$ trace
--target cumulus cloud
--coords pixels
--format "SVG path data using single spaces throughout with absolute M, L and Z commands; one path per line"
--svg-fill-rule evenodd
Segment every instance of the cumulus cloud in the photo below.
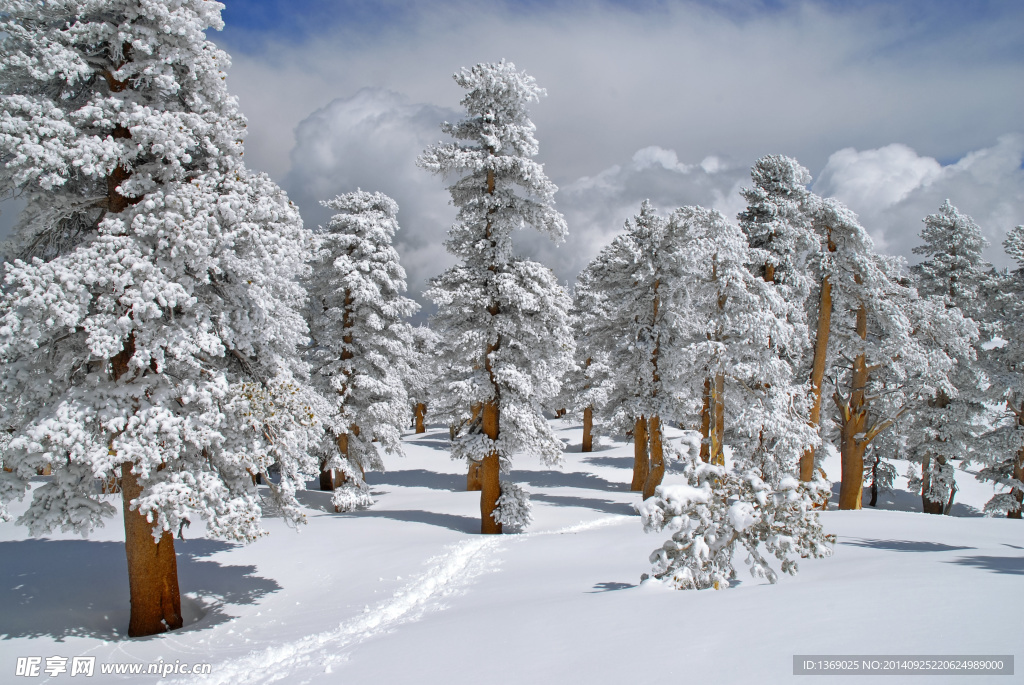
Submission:
M 970 152 L 954 163 L 943 166 L 933 158 L 920 155 L 909 146 L 897 144 L 863 151 L 847 148 L 832 154 L 813 188 L 818 193 L 840 199 L 861 216 L 862 222 L 876 240 L 878 249 L 912 258 L 911 249 L 918 244 L 922 218 L 936 211 L 947 197 L 963 212 L 972 216 L 990 243 L 985 256 L 997 266 L 1008 266 L 1010 262 L 1003 252 L 1001 244 L 1008 229 L 1024 222 L 1024 134 L 1008 134 L 999 138 L 995 144 Z
M 411 103 L 404 96 L 387 90 L 366 88 L 351 97 L 337 99 L 308 116 L 295 129 L 296 142 L 291 154 L 291 170 L 284 178 L 282 184 L 300 208 L 305 222 L 310 227 L 327 224 L 332 213 L 319 202 L 358 189 L 383 192 L 395 199 L 400 209 L 398 217 L 401 229 L 396 238 L 396 245 L 409 276 L 410 293 L 418 298 L 428 279 L 452 262 L 443 246 L 443 240 L 454 216 L 443 181 L 416 167 L 415 160 L 424 149 L 441 138 L 440 122 L 457 117 L 457 113 L 431 105 Z
M 831 153 L 844 148 L 875 149 L 897 141 L 941 160 L 955 159 L 1021 127 L 1018 113 L 1024 110 L 1024 89 L 1006 87 L 1024 80 L 1020 26 L 1024 7 L 1011 2 L 982 12 L 944 6 L 943 12 L 923 13 L 901 3 L 761 2 L 506 2 L 468 4 L 468 0 L 440 0 L 429 3 L 404 3 L 395 16 L 369 28 L 357 22 L 306 27 L 300 40 L 267 32 L 259 41 L 228 28 L 215 38 L 234 54 L 228 83 L 250 120 L 247 160 L 273 173 L 286 169 L 293 128 L 311 112 L 368 86 L 402 92 L 417 102 L 430 102 L 455 109 L 462 94 L 449 77 L 459 67 L 506 58 L 535 76 L 550 96 L 534 107 L 543 156 L 555 181 L 563 185 L 629 159 L 636 151 L 653 146 L 673 151 L 688 164 L 714 156 L 744 160 L 779 152 L 799 158 L 810 169 L 821 169 Z

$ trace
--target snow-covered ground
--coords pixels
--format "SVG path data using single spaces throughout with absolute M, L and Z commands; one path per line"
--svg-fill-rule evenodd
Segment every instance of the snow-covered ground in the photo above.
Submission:
M 803 561 L 797 577 L 784 576 L 773 586 L 746 576 L 726 591 L 676 591 L 639 580 L 661 538 L 644 534 L 632 506 L 640 495 L 629 492 L 633 445 L 612 441 L 591 454 L 580 453 L 580 425 L 556 423 L 567 445 L 565 469 L 551 471 L 524 457 L 511 477 L 532 492 L 535 521 L 526 533 L 496 537 L 479 536 L 479 493 L 465 492 L 464 465 L 450 461 L 446 428 L 406 437 L 407 458 L 386 458 L 388 473 L 368 474 L 377 504 L 355 514 L 334 514 L 327 493 L 311 490 L 302 495 L 310 521 L 298 534 L 271 516 L 264 522 L 269 535 L 247 547 L 206 539 L 196 523 L 176 545 L 187 627 L 173 633 L 142 639 L 127 639 L 128 587 L 120 517 L 86 540 L 66 534 L 36 540 L 12 523 L 0 524 L 0 682 L 71 682 L 354 683 L 619 683 L 639 680 L 672 683 L 849 683 L 858 676 L 793 676 L 794 654 L 1021 654 L 1021 618 L 1024 613 L 1024 530 L 1020 522 L 982 518 L 978 512 L 993 490 L 960 471 L 956 517 L 924 516 L 902 477 L 876 510 L 823 513 L 826 530 L 839 535 L 833 558 Z M 17 657 L 96 656 L 95 676 L 15 677 Z M 160 662 L 211 663 L 210 677 L 102 675 L 99 665 Z M 929 676 L 913 682 L 1020 682 L 1020 676 Z M 838 477 L 838 459 L 833 455 L 825 462 L 829 477 Z

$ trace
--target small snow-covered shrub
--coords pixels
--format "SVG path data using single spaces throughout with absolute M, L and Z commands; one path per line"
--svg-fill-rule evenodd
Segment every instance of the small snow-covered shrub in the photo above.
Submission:
M 360 508 L 372 506 L 374 502 L 367 485 L 361 480 L 357 481 L 349 480 L 333 491 L 332 502 L 336 512 L 351 512 Z
M 509 482 L 501 482 L 501 493 L 497 501 L 497 505 L 492 515 L 496 523 L 513 527 L 520 530 L 525 529 L 532 521 L 532 507 L 528 493 L 517 484 Z
M 691 457 L 686 467 L 688 483 L 658 486 L 653 497 L 637 505 L 646 532 L 671 531 L 671 537 L 650 556 L 654 577 L 682 589 L 722 589 L 736 576 L 733 562 L 737 547 L 747 551 L 746 561 L 753 575 L 775 583 L 778 576 L 761 552 L 761 547 L 781 561 L 781 571 L 792 574 L 797 572 L 797 558 L 831 556 L 835 536 L 824 533 L 813 507 L 814 497 L 824 485 L 821 481 L 804 482 L 785 477 L 773 488 L 750 468 L 731 472 L 720 466 L 705 463 Z

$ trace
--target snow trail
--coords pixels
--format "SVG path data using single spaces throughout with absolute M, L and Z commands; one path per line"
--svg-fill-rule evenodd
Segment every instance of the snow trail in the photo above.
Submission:
M 348 647 L 391 630 L 398 625 L 415 621 L 429 611 L 443 608 L 440 599 L 463 591 L 475 578 L 496 567 L 492 554 L 509 542 L 520 541 L 537 536 L 577 533 L 634 519 L 627 516 L 609 516 L 557 529 L 533 533 L 475 538 L 455 545 L 449 551 L 430 560 L 428 568 L 373 609 L 330 630 L 306 636 L 290 642 L 251 652 L 245 656 L 219 664 L 212 675 L 181 679 L 173 682 L 212 685 L 227 685 L 238 682 L 255 683 L 273 683 L 287 678 L 289 682 L 306 682 L 349 657 L 342 652 Z M 299 670 L 309 671 L 300 681 Z

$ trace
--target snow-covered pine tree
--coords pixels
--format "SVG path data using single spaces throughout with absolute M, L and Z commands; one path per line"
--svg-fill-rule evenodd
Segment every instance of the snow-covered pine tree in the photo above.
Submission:
M 842 466 L 839 509 L 861 509 L 862 503 L 865 452 L 869 444 L 926 394 L 939 391 L 956 394 L 949 380 L 957 357 L 970 354 L 970 340 L 977 335 L 976 328 L 954 309 L 947 309 L 941 300 L 922 298 L 904 277 L 905 265 L 901 258 L 876 255 L 870 238 L 853 213 L 835 199 L 821 200 L 817 213 L 820 234 L 828 240 L 829 248 L 820 252 L 820 272 L 830 287 L 830 320 L 827 350 Z
M 532 77 L 516 70 L 512 62 L 482 63 L 454 75 L 455 82 L 468 91 L 462 101 L 468 116 L 456 124 L 444 123 L 441 128 L 457 142 L 429 147 L 418 160 L 421 167 L 434 173 L 460 177 L 449 189 L 458 214 L 445 246 L 462 262 L 435 278 L 427 294 L 439 307 L 431 325 L 439 336 L 439 394 L 428 414 L 460 428 L 453 442 L 452 458 L 480 461 L 482 533 L 501 533 L 503 523 L 525 525 L 529 512 L 525 492 L 512 483 L 501 483 L 499 474 L 510 469 L 512 456 L 519 451 L 532 452 L 551 465 L 561 462 L 562 445 L 544 419 L 541 408 L 559 392 L 562 373 L 573 362 L 574 346 L 569 317 L 571 300 L 548 267 L 513 255 L 512 231 L 529 225 L 560 243 L 568 230 L 563 217 L 552 207 L 555 188 L 534 158 L 539 150 L 526 106 L 544 94 Z M 473 407 L 480 407 L 477 417 L 472 416 Z
M 1008 490 L 996 493 L 984 508 L 988 515 L 1005 515 L 1010 518 L 1020 519 L 1024 510 L 1024 414 L 1024 225 L 1018 225 L 1010 230 L 1003 244 L 1006 252 L 1017 264 L 1016 270 L 996 274 L 996 283 L 985 299 L 991 311 L 987 320 L 1000 322 L 995 331 L 1002 342 L 984 352 L 986 367 L 991 375 L 991 395 L 1006 407 L 1006 413 L 994 431 L 995 449 L 991 451 L 985 467 L 981 472 L 982 477 L 1003 485 Z
M 805 187 L 812 181 L 809 172 L 794 159 L 779 155 L 768 155 L 756 161 L 750 171 L 753 187 L 740 190 L 748 206 L 738 217 L 740 227 L 746 236 L 754 258 L 763 257 L 763 261 L 751 264 L 752 271 L 766 281 L 775 283 L 801 306 L 811 290 L 811 281 L 805 265 L 806 253 L 816 250 L 818 243 L 807 206 L 813 195 Z
M 436 376 L 435 351 L 438 340 L 436 333 L 426 325 L 420 325 L 412 328 L 413 350 L 413 357 L 406 381 L 406 386 L 410 402 L 413 407 L 414 419 L 414 428 L 416 433 L 424 433 L 426 413 Z
M 608 400 L 609 380 L 611 371 L 607 352 L 598 345 L 593 335 L 595 323 L 607 319 L 609 307 L 603 292 L 593 284 L 592 272 L 586 268 L 578 275 L 573 294 L 572 320 L 576 347 L 576 364 L 563 376 L 560 403 L 574 416 L 582 418 L 583 428 L 581 452 L 591 452 L 598 436 L 594 420 L 603 410 Z
M 921 465 L 920 475 L 912 480 L 921 490 L 924 512 L 934 514 L 949 513 L 957 489 L 952 460 L 959 459 L 964 466 L 982 446 L 979 440 L 987 410 L 983 402 L 983 392 L 987 382 L 977 362 L 976 338 L 967 350 L 969 354 L 959 357 L 949 379 L 957 395 L 953 398 L 939 389 L 915 404 L 909 415 L 909 457 Z M 982 251 L 987 244 L 976 224 L 946 200 L 937 213 L 925 217 L 921 237 L 924 244 L 914 248 L 913 252 L 924 256 L 924 260 L 911 269 L 915 287 L 922 296 L 937 298 L 949 309 L 955 308 L 965 316 L 979 320 L 984 316 L 981 293 L 992 267 L 982 259 Z
M 297 279 L 308 256 L 309 241 L 296 208 L 268 177 L 247 172 L 241 160 L 245 121 L 223 83 L 230 58 L 205 39 L 205 29 L 221 27 L 221 3 L 196 0 L 95 0 L 39 2 L 4 1 L 0 7 L 0 33 L 5 57 L 0 68 L 0 195 L 19 194 L 28 201 L 9 245 L 0 315 L 0 420 L 12 438 L 3 453 L 0 504 L 24 497 L 37 470 L 49 466 L 53 478 L 33 490 L 31 504 L 19 520 L 36 535 L 58 528 L 86 533 L 116 510 L 97 489 L 96 478 L 120 477 L 126 535 L 131 605 L 129 636 L 154 634 L 182 626 L 173 537 L 191 518 L 204 517 L 212 535 L 243 541 L 260 537 L 261 500 L 252 475 L 262 473 L 277 509 L 293 523 L 304 520 L 294 494 L 317 469 L 309 450 L 322 436 L 316 395 L 306 385 L 298 348 L 308 333 L 300 312 L 305 298 Z M 281 475 L 271 483 L 266 469 L 276 462 Z
M 414 355 L 412 329 L 406 318 L 418 311 L 418 304 L 403 295 L 406 289 L 406 274 L 391 241 L 399 227 L 397 220 L 398 205 L 381 192 L 355 191 L 321 203 L 336 212 L 327 227 L 317 234 L 317 250 L 306 285 L 309 294 L 310 327 L 313 343 L 310 353 L 314 381 L 324 395 L 332 399 L 337 410 L 336 451 L 322 466 L 321 488 L 334 490 L 333 501 L 336 511 L 346 511 L 373 503 L 364 480 L 365 470 L 383 470 L 384 466 L 374 440 L 388 453 L 402 453 L 401 436 L 411 417 L 405 381 L 410 372 Z
M 758 460 L 763 479 L 774 485 L 786 474 L 795 472 L 799 456 L 817 440 L 802 411 L 805 402 L 802 384 L 795 382 L 794 364 L 789 352 L 807 349 L 807 327 L 792 315 L 792 306 L 777 285 L 753 274 L 745 267 L 754 260 L 763 261 L 766 257 L 748 246 L 744 234 L 715 210 L 687 206 L 674 212 L 669 222 L 675 241 L 686 246 L 685 270 L 678 285 L 677 317 L 685 319 L 684 336 L 676 340 L 670 370 L 675 395 L 684 401 L 685 414 L 693 418 L 698 410 L 710 420 L 701 422 L 709 462 L 724 466 L 724 446 L 728 442 L 740 460 Z
M 682 460 L 686 483 L 661 486 L 639 508 L 647 532 L 668 530 L 673 536 L 650 556 L 655 576 L 680 588 L 718 588 L 734 577 L 733 558 L 737 546 L 746 548 L 753 573 L 775 582 L 776 575 L 759 552 L 762 545 L 781 560 L 784 572 L 796 572 L 795 556 L 826 556 L 833 538 L 824 534 L 812 505 L 822 486 L 820 482 L 803 483 L 793 478 L 800 457 L 817 438 L 806 418 L 803 384 L 794 382 L 794 367 L 786 351 L 807 349 L 807 327 L 791 317 L 791 306 L 775 283 L 750 272 L 749 263 L 770 263 L 763 253 L 749 247 L 742 231 L 716 211 L 693 206 L 677 210 L 668 221 L 675 240 L 687 248 L 686 270 L 675 287 L 685 296 L 677 304 L 685 335 L 673 341 L 675 350 L 667 371 L 687 415 L 704 414 L 706 455 L 691 449 Z M 724 448 L 728 442 L 733 454 L 732 465 L 726 468 Z
M 610 361 L 607 377 L 591 379 L 600 383 L 595 389 L 606 399 L 598 409 L 598 418 L 604 431 L 632 431 L 635 448 L 634 468 L 631 489 L 650 497 L 663 477 L 666 457 L 660 422 L 678 416 L 678 404 L 664 370 L 666 355 L 676 348 L 674 342 L 682 333 L 677 327 L 685 321 L 676 310 L 684 258 L 683 245 L 668 229 L 668 222 L 658 215 L 649 201 L 643 201 L 638 215 L 626 222 L 624 231 L 602 250 L 580 275 L 580 294 L 599 308 L 584 327 L 584 340 L 590 356 L 600 355 Z
M 827 327 L 829 311 L 823 316 L 819 314 L 822 293 L 828 298 L 828 280 L 824 282 L 813 267 L 814 255 L 824 246 L 816 233 L 813 219 L 819 198 L 806 189 L 812 178 L 808 171 L 795 159 L 779 155 L 769 155 L 758 160 L 751 169 L 752 188 L 741 190 L 748 207 L 737 217 L 751 249 L 750 271 L 774 285 L 790 308 L 786 317 L 801 327 L 809 320 L 822 321 Z M 808 421 L 816 431 L 820 423 L 821 394 L 824 377 L 824 350 L 827 345 L 827 334 L 819 336 L 820 350 L 808 346 L 809 340 L 801 337 L 802 349 L 777 349 L 777 353 L 788 361 L 799 376 L 810 377 L 811 403 L 808 413 Z M 802 456 L 799 467 L 801 480 L 809 481 L 814 478 L 814 448 L 812 443 Z M 820 294 L 817 298 L 809 297 L 814 290 Z

